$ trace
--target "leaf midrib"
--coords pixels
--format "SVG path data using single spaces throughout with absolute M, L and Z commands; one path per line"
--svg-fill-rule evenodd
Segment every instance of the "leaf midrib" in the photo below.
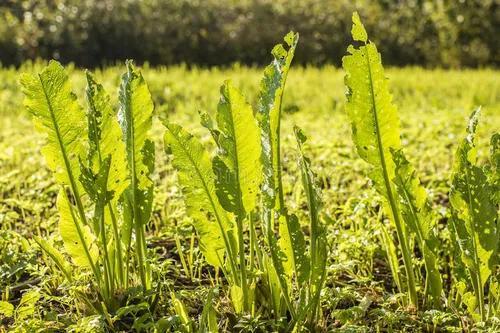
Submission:
M 405 236 L 399 216 L 392 188 L 388 174 L 380 131 L 378 119 L 378 114 L 373 83 L 371 64 L 369 55 L 368 44 L 365 44 L 364 49 L 366 55 L 371 96 L 373 107 L 373 114 L 376 132 L 377 144 L 381 159 L 381 165 L 386 189 L 398 235 L 405 265 L 407 276 L 408 291 L 410 295 L 410 303 L 416 302 L 417 300 L 412 300 L 411 298 L 416 297 L 416 291 L 412 290 L 415 286 L 412 268 L 408 266 L 411 265 L 411 258 L 404 237 Z
M 71 166 L 68 159 L 66 150 L 63 144 L 61 135 L 59 127 L 54 111 L 52 104 L 47 94 L 46 88 L 40 74 L 38 74 L 38 78 L 40 82 L 51 118 L 54 128 L 58 142 L 68 174 L 73 192 L 76 198 L 75 202 L 76 201 L 79 212 L 84 223 L 87 224 L 85 214 L 80 199 L 79 193 L 72 173 Z M 72 216 L 74 224 L 77 230 L 79 238 L 82 243 L 87 258 L 95 275 L 99 276 L 98 272 L 91 257 L 85 240 L 81 229 L 74 216 Z M 71 211 L 72 215 L 73 215 L 72 209 Z M 64 193 L 65 197 L 67 195 Z

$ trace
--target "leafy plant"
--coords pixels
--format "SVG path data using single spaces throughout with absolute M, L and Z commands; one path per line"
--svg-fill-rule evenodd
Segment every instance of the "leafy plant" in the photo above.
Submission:
M 414 306 L 418 307 L 417 292 L 417 284 L 413 270 L 411 241 L 410 237 L 416 237 L 418 245 L 423 253 L 426 271 L 426 288 L 436 303 L 441 295 L 442 285 L 436 258 L 436 238 L 434 234 L 435 223 L 426 194 L 414 170 L 405 157 L 401 149 L 398 114 L 389 91 L 380 56 L 374 43 L 370 41 L 357 13 L 353 13 L 352 39 L 362 44 L 357 48 L 351 45 L 348 49 L 349 54 L 343 58 L 343 66 L 346 72 L 345 81 L 348 89 L 346 109 L 351 121 L 353 137 L 359 156 L 371 165 L 370 176 L 377 190 L 384 198 L 385 209 L 396 229 L 399 248 L 402 254 L 405 271 L 406 290 L 409 302 Z M 397 260 L 391 260 L 393 271 L 398 288 L 402 288 L 399 269 L 395 267 Z M 389 258 L 393 252 L 388 250 Z M 387 243 L 390 238 L 384 237 Z M 389 244 L 388 249 L 393 248 Z
M 172 163 L 177 170 L 187 209 L 192 218 L 198 234 L 201 248 L 208 262 L 216 267 L 221 268 L 229 282 L 232 302 L 237 313 L 254 314 L 257 308 L 265 306 L 268 316 L 274 316 L 277 321 L 288 312 L 292 317 L 291 328 L 306 322 L 314 326 L 319 306 L 319 296 L 325 277 L 326 237 L 319 218 L 320 203 L 319 192 L 314 183 L 314 176 L 310 169 L 310 162 L 301 152 L 306 139 L 300 130 L 295 130 L 300 153 L 299 161 L 310 213 L 310 225 L 311 235 L 309 253 L 306 252 L 306 242 L 297 217 L 288 213 L 285 206 L 284 193 L 281 176 L 280 123 L 282 98 L 287 75 L 298 39 L 298 34 L 290 33 L 285 38 L 288 49 L 279 44 L 273 49 L 274 61 L 265 69 L 256 115 L 240 91 L 228 81 L 223 84 L 215 122 L 206 114 L 202 114 L 202 123 L 210 132 L 217 146 L 214 157 L 210 160 L 209 154 L 197 139 L 177 125 L 166 122 L 165 144 L 168 153 L 173 155 Z
M 100 299 L 95 303 L 89 298 L 85 301 L 101 313 L 116 310 L 126 288 L 135 283 L 135 273 L 139 277 L 144 291 L 151 289 L 151 274 L 147 259 L 145 239 L 145 224 L 149 221 L 152 201 L 152 182 L 150 176 L 153 170 L 154 156 L 154 147 L 149 139 L 148 132 L 151 126 L 153 104 L 146 84 L 142 76 L 133 66 L 131 62 L 127 62 L 127 72 L 122 76 L 118 116 L 114 111 L 109 96 L 87 71 L 87 86 L 86 95 L 89 109 L 86 113 L 79 105 L 63 67 L 52 60 L 40 74 L 24 74 L 21 79 L 27 108 L 32 115 L 36 128 L 47 136 L 47 142 L 42 151 L 49 167 L 53 171 L 60 186 L 57 202 L 60 217 L 59 230 L 66 252 L 71 258 L 74 265 L 81 269 L 92 273 L 94 283 Z M 53 260 L 68 280 L 72 281 L 73 269 L 58 250 L 40 236 L 35 241 Z M 135 260 L 132 251 L 131 244 L 135 244 Z
M 476 109 L 470 116 L 466 137 L 461 142 L 456 153 L 452 179 L 452 186 L 450 192 L 450 200 L 452 209 L 451 228 L 455 234 L 456 246 L 460 251 L 460 257 L 470 275 L 462 277 L 473 286 L 473 296 L 468 293 L 464 295 L 471 311 L 475 316 L 475 310 L 479 311 L 481 321 L 488 319 L 489 313 L 494 314 L 498 310 L 490 307 L 489 312 L 485 303 L 486 298 L 484 290 L 497 261 L 498 241 L 498 208 L 494 201 L 495 195 L 495 177 L 498 177 L 497 170 L 493 171 L 493 183 L 489 181 L 485 172 L 477 163 L 477 153 L 475 145 L 475 135 L 481 109 Z M 497 133 L 492 139 L 492 163 L 497 163 L 498 147 L 495 137 L 499 138 Z M 492 289 L 498 288 L 492 282 Z
M 16 321 L 21 322 L 31 317 L 35 312 L 35 305 L 39 300 L 41 296 L 38 290 L 32 290 L 24 293 L 21 298 L 18 305 L 16 306 L 6 301 L 0 301 L 0 315 L 8 318 L 12 318 Z

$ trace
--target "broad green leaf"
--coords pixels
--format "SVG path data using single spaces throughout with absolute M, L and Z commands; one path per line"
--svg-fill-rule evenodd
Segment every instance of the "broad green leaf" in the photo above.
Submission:
M 89 268 L 93 269 L 93 268 L 99 257 L 99 252 L 96 243 L 95 237 L 92 233 L 89 226 L 83 225 L 76 215 L 74 213 L 74 208 L 72 208 L 64 189 L 61 189 L 57 199 L 57 207 L 60 215 L 59 226 L 59 231 L 64 243 L 65 250 L 71 257 L 73 261 L 77 266 Z
M 47 141 L 42 151 L 49 167 L 55 174 L 57 181 L 61 184 L 70 186 L 74 194 L 78 196 L 81 186 L 78 181 L 80 172 L 78 163 L 80 158 L 85 158 L 86 150 L 84 141 L 87 131 L 84 112 L 78 103 L 76 97 L 73 93 L 68 77 L 62 66 L 57 61 L 50 61 L 49 65 L 39 74 L 22 74 L 21 81 L 25 98 L 24 104 L 32 115 L 37 129 L 47 135 Z
M 4 301 L 0 301 L 0 314 L 6 317 L 12 317 L 14 313 L 14 307 L 11 303 Z
M 342 57 L 343 67 L 346 73 L 345 82 L 348 89 L 347 96 L 346 110 L 351 122 L 353 139 L 359 155 L 373 167 L 369 175 L 375 183 L 381 194 L 388 198 L 391 194 L 391 181 L 394 177 L 394 164 L 392 160 L 390 150 L 400 148 L 399 118 L 390 93 L 381 60 L 375 44 L 369 42 L 356 48 L 351 45 L 348 49 L 349 55 Z M 358 25 L 358 29 L 364 29 L 359 21 L 359 17 L 354 14 L 353 19 L 357 17 L 354 26 Z
M 167 153 L 173 154 L 172 164 L 178 172 L 178 178 L 184 195 L 186 207 L 189 215 L 193 218 L 195 227 L 199 236 L 201 249 L 208 263 L 215 266 L 221 266 L 224 258 L 224 250 L 229 251 L 233 250 L 229 237 L 232 233 L 233 226 L 218 201 L 215 188 L 215 178 L 208 153 L 197 139 L 177 125 L 165 123 L 167 130 L 164 137 Z
M 386 199 L 385 206 L 388 213 L 396 228 L 406 273 L 407 289 L 410 302 L 414 305 L 418 305 L 415 281 L 409 245 L 409 239 L 405 226 L 401 220 L 397 195 L 392 182 L 395 176 L 395 167 L 390 151 L 400 149 L 399 117 L 395 106 L 392 101 L 380 56 L 375 45 L 368 40 L 365 30 L 358 16 L 355 12 L 353 16 L 353 26 L 352 33 L 355 40 L 362 41 L 362 45 L 357 48 L 351 45 L 347 49 L 349 55 L 343 57 L 342 61 L 345 72 L 345 83 L 347 87 L 347 97 L 346 110 L 351 122 L 353 139 L 358 153 L 371 167 L 369 174 L 379 193 Z
M 106 188 L 113 193 L 113 199 L 117 201 L 129 184 L 127 169 L 127 162 L 126 158 L 125 145 L 122 139 L 122 133 L 117 119 L 116 114 L 111 105 L 109 96 L 105 91 L 102 85 L 96 82 L 90 72 L 86 72 L 87 84 L 86 92 L 88 107 L 87 120 L 88 118 L 88 130 L 89 144 L 88 163 L 94 174 L 98 173 L 101 166 L 106 158 L 111 158 Z
M 497 209 L 491 196 L 493 189 L 484 172 L 477 164 L 476 149 L 474 140 L 480 109 L 476 109 L 471 115 L 465 139 L 461 142 L 455 156 L 450 194 L 450 201 L 452 209 L 452 218 L 453 228 L 456 233 L 457 240 L 461 253 L 462 260 L 471 273 L 472 282 L 477 296 L 482 294 L 483 289 L 491 273 L 496 258 L 494 254 L 497 249 L 498 238 L 497 221 Z
M 25 292 L 21 298 L 20 302 L 16 309 L 16 320 L 22 321 L 27 319 L 33 315 L 35 311 L 35 304 L 37 303 L 41 296 L 38 290 L 32 290 Z
M 259 126 L 261 130 L 263 177 L 263 194 L 266 207 L 275 208 L 279 211 L 283 205 L 283 196 L 281 182 L 280 147 L 280 125 L 282 100 L 286 81 L 290 65 L 292 61 L 299 36 L 297 33 L 289 32 L 284 39 L 288 49 L 281 44 L 276 45 L 272 51 L 274 59 L 264 70 L 264 77 L 261 82 L 257 111 L 257 115 L 259 122 Z
M 422 186 L 414 168 L 405 157 L 402 149 L 395 151 L 391 151 L 393 160 L 395 164 L 395 178 L 393 179 L 399 198 L 399 206 L 401 211 L 401 215 L 405 224 L 413 234 L 415 234 L 425 262 L 427 284 L 430 292 L 435 302 L 439 300 L 442 290 L 441 276 L 439 271 L 437 259 L 437 251 L 439 243 L 434 231 L 436 218 L 433 214 L 431 206 L 425 188 Z
M 261 180 L 260 158 L 261 152 L 259 129 L 253 114 L 252 107 L 246 102 L 244 96 L 227 80 L 221 88 L 221 97 L 218 105 L 217 114 L 218 135 L 215 136 L 219 148 L 213 162 L 213 166 L 216 177 L 216 192 L 220 202 L 224 209 L 233 213 L 241 219 L 254 210 Z
M 46 254 L 53 260 L 56 265 L 70 282 L 73 278 L 72 275 L 72 270 L 70 265 L 59 250 L 58 250 L 48 241 L 40 237 L 36 236 L 34 238 L 35 241 Z
M 466 306 L 469 312 L 472 316 L 475 321 L 479 321 L 480 317 L 476 311 L 476 309 L 478 305 L 478 300 L 476 296 L 471 292 L 465 292 L 462 297 L 462 301 Z
M 252 107 L 246 102 L 244 96 L 227 80 L 220 89 L 221 95 L 217 111 L 217 132 L 209 125 L 212 134 L 218 145 L 217 153 L 212 162 L 212 167 L 216 176 L 216 193 L 223 209 L 236 215 L 238 243 L 239 247 L 238 256 L 240 279 L 240 289 L 242 293 L 242 310 L 247 310 L 248 300 L 248 295 L 244 239 L 244 229 L 243 222 L 249 213 L 255 209 L 257 196 L 261 181 L 260 157 L 261 151 L 259 129 L 253 114 Z M 233 285 L 231 290 L 235 290 Z

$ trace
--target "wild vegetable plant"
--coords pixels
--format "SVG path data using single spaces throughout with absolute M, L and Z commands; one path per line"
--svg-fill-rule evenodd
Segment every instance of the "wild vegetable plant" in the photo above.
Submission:
M 397 258 L 391 258 L 395 251 L 390 251 L 392 244 L 386 246 L 393 274 L 399 288 L 402 288 L 402 280 L 406 285 L 405 290 L 409 303 L 418 308 L 417 287 L 413 265 L 413 251 L 411 240 L 414 236 L 423 255 L 426 274 L 425 291 L 436 305 L 439 300 L 442 290 L 442 284 L 437 262 L 437 242 L 435 234 L 435 222 L 425 190 L 422 186 L 413 168 L 404 155 L 401 146 L 398 111 L 392 101 L 380 56 L 374 43 L 368 40 L 368 35 L 357 13 L 353 13 L 352 38 L 361 45 L 357 47 L 349 46 L 348 55 L 343 58 L 343 66 L 346 73 L 345 82 L 348 89 L 346 109 L 352 125 L 352 134 L 358 153 L 371 167 L 369 175 L 377 190 L 384 199 L 384 209 L 396 228 L 398 245 L 403 259 L 405 274 L 401 277 Z M 391 237 L 383 237 L 388 243 Z
M 75 272 L 81 270 L 92 274 L 93 286 L 99 295 L 97 301 L 85 296 L 85 301 L 99 313 L 117 310 L 126 289 L 139 281 L 144 291 L 151 289 L 151 272 L 148 264 L 145 240 L 145 226 L 149 220 L 153 196 L 151 175 L 154 161 L 154 148 L 148 134 L 152 121 L 153 103 L 147 86 L 142 76 L 134 67 L 131 62 L 127 62 L 127 72 L 123 74 L 119 94 L 119 110 L 117 114 L 104 88 L 87 72 L 87 84 L 86 95 L 88 107 L 87 112 L 80 106 L 63 67 L 55 61 L 51 61 L 40 74 L 24 74 L 21 79 L 27 109 L 32 115 L 37 129 L 46 135 L 46 143 L 42 152 L 60 187 L 57 202 L 59 214 L 59 233 L 63 240 L 65 250 L 76 267 L 71 266 L 62 254 L 48 241 L 40 237 L 34 238 L 48 256 L 52 258 L 67 279 L 72 282 Z
M 319 220 L 320 201 L 309 160 L 301 153 L 306 138 L 298 128 L 296 134 L 299 147 L 302 176 L 310 212 L 310 226 L 312 234 L 308 253 L 304 236 L 297 217 L 286 211 L 281 175 L 280 127 L 281 105 L 286 79 L 298 39 L 298 34 L 290 33 L 284 38 L 289 49 L 280 44 L 273 49 L 274 61 L 265 69 L 256 113 L 240 91 L 228 81 L 223 84 L 215 121 L 206 114 L 202 114 L 202 123 L 210 132 L 217 146 L 215 154 L 212 159 L 199 140 L 176 124 L 166 122 L 165 144 L 167 152 L 173 155 L 172 163 L 178 172 L 178 177 L 184 194 L 186 206 L 197 231 L 201 248 L 208 263 L 221 269 L 229 282 L 231 299 L 236 313 L 255 315 L 257 310 L 264 308 L 267 315 L 279 320 L 289 312 L 292 318 L 290 329 L 305 322 L 314 326 L 319 306 L 319 294 L 325 278 L 326 238 L 323 227 Z
M 454 234 L 455 245 L 461 254 L 460 258 L 468 273 L 461 276 L 456 276 L 457 279 L 465 281 L 472 286 L 473 293 L 468 292 L 463 295 L 464 301 L 473 317 L 484 321 L 493 315 L 498 314 L 498 281 L 491 279 L 490 290 L 496 291 L 496 296 L 490 297 L 485 293 L 485 288 L 497 263 L 499 234 L 498 227 L 498 208 L 499 172 L 498 165 L 499 146 L 498 133 L 491 138 L 491 167 L 489 171 L 479 166 L 477 162 L 477 150 L 475 146 L 475 136 L 480 114 L 480 109 L 476 109 L 470 116 L 466 136 L 461 142 L 456 152 L 450 194 L 452 213 L 450 228 Z M 487 298 L 491 299 L 488 306 L 485 302 Z

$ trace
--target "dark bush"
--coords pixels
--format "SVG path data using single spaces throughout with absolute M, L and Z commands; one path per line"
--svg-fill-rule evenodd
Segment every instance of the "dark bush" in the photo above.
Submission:
M 354 9 L 359 11 L 371 36 L 377 36 L 376 41 L 384 55 L 384 62 L 391 65 L 417 65 L 450 67 L 469 66 L 497 66 L 500 62 L 497 37 L 500 32 L 500 10 L 496 0 L 459 0 L 455 1 L 401 0 L 354 1 L 348 0 L 94 0 L 2 0 L 0 4 L 0 60 L 4 65 L 19 64 L 26 59 L 43 58 L 56 58 L 63 62 L 74 62 L 79 65 L 90 67 L 133 58 L 140 62 L 147 61 L 153 64 L 183 63 L 205 65 L 221 65 L 237 62 L 248 64 L 262 64 L 269 61 L 268 50 L 289 30 L 293 29 L 301 34 L 300 46 L 297 52 L 296 62 L 312 64 L 334 63 L 338 65 L 349 41 L 350 18 Z

